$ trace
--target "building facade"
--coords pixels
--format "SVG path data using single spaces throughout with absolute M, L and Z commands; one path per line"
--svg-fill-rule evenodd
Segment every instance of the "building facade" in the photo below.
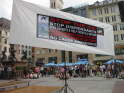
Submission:
M 73 14 L 84 17 L 88 17 L 88 5 L 86 4 L 84 5 L 77 6 L 73 7 L 70 7 L 63 9 L 60 10 L 62 11 Z
M 92 19 L 97 20 L 101 22 L 107 23 L 112 25 L 113 26 L 114 38 L 115 52 L 115 56 L 109 56 L 97 55 L 93 55 L 94 60 L 96 63 L 99 62 L 103 62 L 112 58 L 114 58 L 124 60 L 124 1 L 122 0 L 107 0 L 100 2 L 96 2 L 92 5 L 89 5 L 88 10 L 88 17 Z
M 4 56 L 3 55 L 3 53 L 5 50 L 6 60 L 7 61 L 10 55 L 11 48 L 13 48 L 15 51 L 15 56 L 17 61 L 22 61 L 22 59 L 27 59 L 25 60 L 30 59 L 32 59 L 32 47 L 20 45 L 11 45 L 13 44 L 10 45 L 8 41 L 8 39 L 10 31 L 10 20 L 4 18 L 0 18 L 0 57 Z M 26 58 L 23 57 L 27 56 L 26 57 Z
M 75 52 L 67 51 L 54 50 L 48 49 L 36 49 L 35 54 L 35 61 L 37 61 L 39 60 L 44 63 L 54 62 L 56 63 L 65 62 L 75 62 L 79 59 L 85 58 L 88 59 L 91 64 L 93 63 L 97 64 L 101 64 L 106 61 L 112 59 L 110 58 L 114 58 L 124 60 L 124 1 L 122 0 L 104 0 L 106 1 L 98 2 L 93 3 L 95 4 L 89 5 L 85 5 L 77 7 L 71 7 L 60 10 L 62 11 L 74 14 L 79 16 L 86 17 L 91 19 L 100 21 L 106 23 L 111 24 L 113 27 L 114 32 L 115 48 L 115 52 L 116 56 L 99 55 L 91 54 L 84 54 Z
M 0 18 L 0 57 L 2 57 L 2 54 L 5 50 L 5 54 L 7 58 L 6 59 L 8 58 L 9 54 L 10 45 L 8 43 L 8 38 L 10 30 L 9 31 L 10 27 L 10 21 L 6 19 L 2 18 Z
M 62 10 L 63 11 L 77 15 L 93 19 L 94 20 L 98 20 L 98 21 L 110 24 L 113 26 L 114 34 L 115 48 L 115 52 L 116 56 L 112 56 L 100 55 L 91 55 L 90 53 L 90 59 L 92 59 L 91 61 L 97 64 L 101 63 L 99 62 L 104 62 L 112 58 L 114 58 L 124 60 L 124 1 L 122 0 L 106 0 L 102 2 L 98 2 L 98 1 L 91 5 L 88 5 L 81 7 L 76 8 L 72 7 L 67 8 Z M 84 12 L 81 12 L 82 11 Z
M 56 63 L 66 62 L 70 62 L 70 63 L 78 61 L 78 59 L 90 59 L 90 55 L 86 54 L 78 53 L 79 52 L 66 51 L 60 50 L 52 49 L 38 48 L 40 49 L 36 48 L 35 47 L 35 52 L 34 56 L 36 64 L 40 62 L 38 61 L 42 62 L 39 64 L 43 63 L 44 64 L 53 62 Z

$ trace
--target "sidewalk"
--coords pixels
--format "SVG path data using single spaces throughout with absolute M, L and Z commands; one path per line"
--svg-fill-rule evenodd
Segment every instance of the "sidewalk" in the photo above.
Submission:
M 83 78 L 80 77 L 76 78 L 72 78 L 68 80 L 69 85 L 71 85 L 73 89 L 77 89 L 77 91 L 81 91 L 78 93 L 81 93 L 82 89 L 83 90 L 86 92 L 87 91 L 91 91 L 87 89 L 89 88 L 93 88 L 95 91 L 99 91 L 97 90 L 101 91 L 101 89 L 105 89 L 106 91 L 108 88 L 108 91 L 111 91 L 113 86 L 114 86 L 115 82 L 119 82 L 117 81 L 121 82 L 124 81 L 124 80 L 120 79 L 113 78 L 111 79 L 107 79 L 103 77 L 91 77 Z M 18 84 L 17 86 L 17 84 L 12 86 L 7 87 L 1 88 L 0 89 L 7 90 L 11 89 L 22 88 L 28 86 L 36 86 L 34 85 L 38 86 L 36 85 L 41 86 L 49 86 L 54 87 L 52 86 L 57 87 L 55 86 L 62 87 L 64 85 L 64 81 L 54 77 L 55 76 L 52 76 L 48 77 L 42 77 L 38 79 L 20 79 L 20 81 L 25 82 L 27 83 Z M 9 81 L 7 80 L 8 81 L 4 80 L 1 80 L 1 82 L 5 82 L 5 83 Z M 111 92 L 105 92 L 108 93 L 113 93 Z M 98 89 L 98 90 L 95 89 L 99 88 Z M 102 87 L 101 85 L 102 83 Z M 87 92 L 89 93 L 91 92 Z M 95 93 L 94 91 L 93 93 Z
M 20 88 L 28 86 L 37 85 L 35 84 L 40 83 L 44 81 L 40 78 L 38 79 L 25 79 L 11 80 L 0 80 L 0 91 L 4 91 L 13 89 Z

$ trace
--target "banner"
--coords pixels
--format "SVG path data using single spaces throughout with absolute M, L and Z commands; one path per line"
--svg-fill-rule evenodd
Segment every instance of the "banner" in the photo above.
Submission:
M 21 44 L 29 46 L 45 48 L 56 49 L 69 51 L 73 51 L 86 53 L 103 54 L 110 55 L 114 55 L 113 30 L 111 25 L 103 23 L 89 19 L 71 14 L 63 12 L 58 10 L 46 8 L 23 1 L 19 0 L 14 0 L 13 7 L 12 19 L 11 24 L 11 29 L 10 33 L 9 42 L 13 44 Z

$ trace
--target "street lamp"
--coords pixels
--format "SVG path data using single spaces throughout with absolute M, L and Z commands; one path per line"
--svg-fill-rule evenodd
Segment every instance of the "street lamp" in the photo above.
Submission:
M 31 63 L 31 58 L 29 58 L 27 59 L 28 63 L 28 73 L 29 75 L 30 73 L 30 65 L 32 62 Z M 30 86 L 30 81 L 28 81 L 28 86 Z M 30 74 L 28 77 L 29 80 Z

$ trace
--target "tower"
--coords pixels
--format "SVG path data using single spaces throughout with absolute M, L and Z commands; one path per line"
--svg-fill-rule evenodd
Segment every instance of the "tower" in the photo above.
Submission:
M 63 3 L 64 5 L 63 0 L 50 0 L 50 8 L 57 9 L 62 9 L 63 7 Z

